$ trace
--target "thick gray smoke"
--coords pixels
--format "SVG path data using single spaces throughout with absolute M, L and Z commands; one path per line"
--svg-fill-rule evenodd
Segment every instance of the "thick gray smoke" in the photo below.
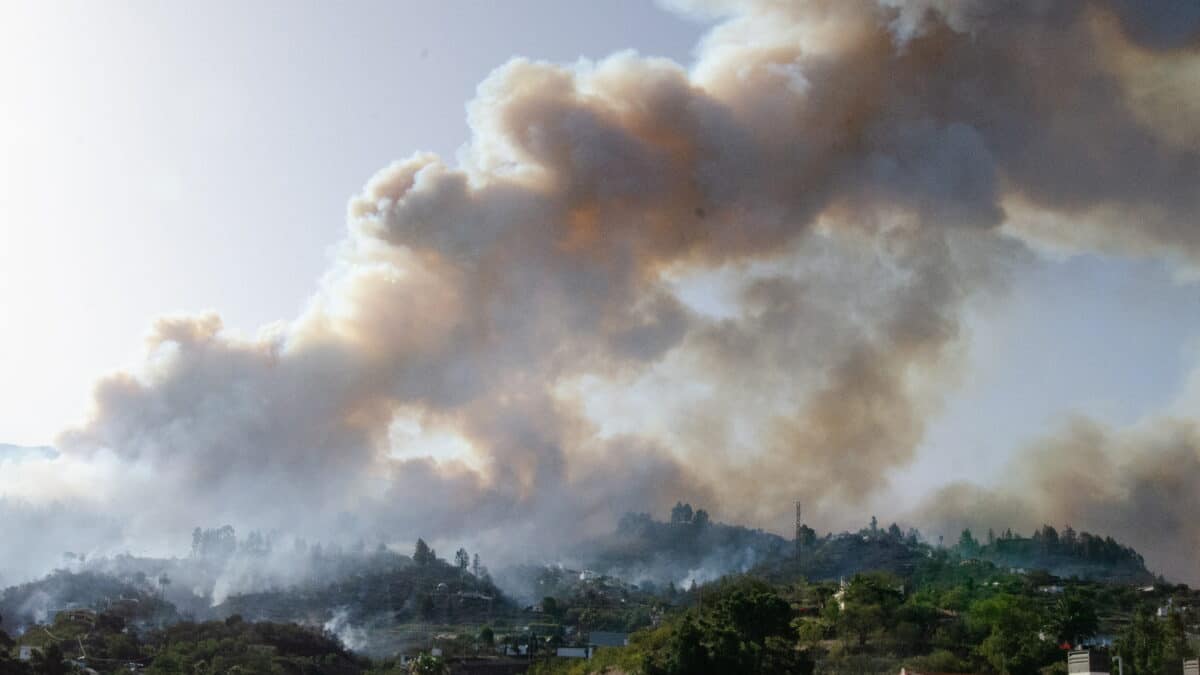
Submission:
M 1058 2 L 837 1 L 723 3 L 687 8 L 724 17 L 700 44 L 693 67 L 630 53 L 569 66 L 514 59 L 491 74 L 468 109 L 473 136 L 459 167 L 421 153 L 382 169 L 348 205 L 349 237 L 304 315 L 252 337 L 230 335 L 216 315 L 169 317 L 154 324 L 143 371 L 113 375 L 98 384 L 91 419 L 61 437 L 62 458 L 4 468 L 8 523 L 35 540 L 89 529 L 80 515 L 27 531 L 55 508 L 103 514 L 122 531 L 113 540 L 179 548 L 193 525 L 223 523 L 321 537 L 333 532 L 407 542 L 417 535 L 496 546 L 533 543 L 552 555 L 555 544 L 607 527 L 624 510 L 659 511 L 678 498 L 706 504 L 729 519 L 777 525 L 798 493 L 819 514 L 858 504 L 887 487 L 889 473 L 913 460 L 929 418 L 953 389 L 955 368 L 968 340 L 962 316 L 971 303 L 986 303 L 1046 244 L 1195 259 L 1200 252 L 1200 146 L 1194 121 L 1200 98 L 1180 84 L 1200 63 L 1200 15 L 1187 3 L 1065 0 Z M 1101 498 L 1085 508 L 1137 509 L 1136 519 L 1174 513 L 1155 494 L 1152 472 L 1134 506 Z M 1138 450 L 1158 462 L 1171 453 L 1156 446 Z M 0 560 L 13 559 L 16 543 L 0 541 Z M 1111 517 L 1114 534 L 1139 521 Z
M 1073 420 L 1057 434 L 1021 453 L 1000 485 L 984 488 L 962 484 L 950 485 L 930 496 L 918 517 L 949 535 L 967 527 L 1019 527 L 1026 534 L 1046 523 L 1067 524 L 1094 532 L 1119 533 L 1122 540 L 1145 555 L 1153 568 L 1170 578 L 1195 582 L 1200 576 L 1195 553 L 1200 550 L 1200 489 L 1200 434 L 1195 421 L 1160 417 L 1133 429 L 1115 430 L 1086 419 Z

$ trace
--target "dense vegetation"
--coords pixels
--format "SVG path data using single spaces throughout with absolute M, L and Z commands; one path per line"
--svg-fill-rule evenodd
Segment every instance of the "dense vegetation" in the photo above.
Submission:
M 0 674 L 53 674 L 82 671 L 86 667 L 101 673 L 125 672 L 137 668 L 152 675 L 188 673 L 302 673 L 314 675 L 357 675 L 369 668 L 369 662 L 348 652 L 337 640 L 319 631 L 293 624 L 244 622 L 238 617 L 202 623 L 181 622 L 164 629 L 140 633 L 129 631 L 120 616 L 103 612 L 61 612 L 50 625 L 28 632 L 20 638 L 20 643 L 34 647 L 33 659 L 27 664 L 13 659 L 9 649 L 0 650 Z M 0 645 L 14 646 L 12 639 L 0 633 Z
M 771 584 L 743 576 L 699 587 L 684 593 L 678 608 L 658 625 L 635 634 L 628 649 L 604 651 L 590 662 L 550 662 L 539 667 L 541 673 L 600 673 L 611 667 L 647 675 L 681 675 L 696 673 L 898 672 L 902 666 L 916 671 L 1014 673 L 1065 672 L 1066 649 L 1080 645 L 1110 643 L 1130 674 L 1181 673 L 1182 658 L 1196 655 L 1196 637 L 1188 631 L 1200 629 L 1200 595 L 1184 586 L 1158 585 L 1147 588 L 1101 582 L 1061 579 L 1044 572 L 1014 573 L 986 561 L 966 560 L 945 550 L 921 562 L 907 578 L 883 571 L 858 574 L 843 582 Z
M 418 542 L 413 558 L 408 558 L 383 550 L 365 558 L 365 563 L 351 573 L 322 584 L 309 584 L 302 588 L 278 589 L 232 596 L 216 608 L 221 615 L 239 614 L 248 618 L 277 620 L 324 619 L 332 608 L 346 608 L 349 620 L 358 624 L 378 616 L 396 622 L 421 621 L 449 624 L 486 621 L 491 616 L 511 610 L 511 603 L 499 590 L 475 557 L 474 565 L 462 549 L 454 563 L 441 559 L 422 541 Z
M 103 609 L 128 621 L 139 623 L 169 623 L 180 619 L 174 607 L 162 599 L 152 583 L 142 575 L 126 580 L 111 575 L 92 572 L 72 572 L 57 570 L 41 580 L 8 588 L 0 593 L 0 616 L 5 616 L 13 628 L 44 621 L 57 610 L 70 606 Z
M 621 518 L 616 531 L 610 535 L 596 539 L 587 546 L 589 563 L 597 570 L 613 576 L 644 582 L 649 581 L 662 585 L 698 572 L 702 578 L 712 578 L 731 571 L 746 571 L 764 560 L 784 556 L 791 548 L 791 544 L 777 535 L 742 527 L 714 522 L 703 509 L 695 510 L 688 504 L 679 504 L 673 509 L 670 522 L 661 522 L 644 513 L 630 513 Z
M 1085 532 L 1077 533 L 1068 525 L 1061 534 L 1052 526 L 1045 525 L 1027 538 L 1016 535 L 1009 529 L 999 536 L 989 530 L 983 542 L 977 541 L 969 529 L 962 533 L 956 547 L 964 557 L 976 557 L 1006 566 L 1047 570 L 1059 576 L 1142 582 L 1150 580 L 1142 556 L 1131 548 L 1121 545 L 1111 537 L 1104 537 Z
M 628 513 L 620 521 L 616 532 L 591 543 L 594 568 L 619 577 L 660 584 L 690 576 L 703 582 L 731 572 L 748 572 L 780 581 L 793 578 L 836 579 L 867 571 L 886 571 L 907 576 L 932 549 L 916 529 L 903 530 L 895 523 L 883 528 L 873 517 L 869 526 L 858 531 L 820 537 L 805 525 L 797 543 L 763 531 L 714 522 L 706 511 L 677 503 L 668 522 L 657 521 L 645 513 Z M 1111 539 L 1065 527 L 1061 535 L 1048 524 L 1026 538 L 1007 531 L 998 536 L 990 531 L 982 543 L 967 530 L 951 548 L 959 556 L 990 561 L 1002 567 L 1045 570 L 1059 576 L 1146 584 L 1155 580 L 1139 554 Z
M 10 622 L 0 628 L 0 675 L 69 672 L 87 667 L 104 674 L 139 668 L 148 673 L 301 673 L 338 675 L 467 672 L 466 660 L 497 662 L 503 651 L 540 673 L 676 675 L 719 673 L 897 672 L 902 666 L 916 671 L 1030 674 L 1064 672 L 1067 648 L 1105 644 L 1122 657 L 1127 675 L 1174 674 L 1195 650 L 1200 623 L 1200 593 L 1153 579 L 1138 553 L 1108 538 L 1045 526 L 1027 538 L 1008 532 L 979 541 L 966 530 L 950 548 L 927 544 L 916 531 L 871 524 L 858 532 L 821 536 L 804 527 L 799 541 L 711 521 L 706 512 L 678 503 L 667 523 L 637 513 L 623 519 L 617 532 L 594 547 L 597 571 L 550 566 L 511 569 L 507 578 L 520 579 L 528 602 L 516 603 L 502 594 L 478 559 L 460 548 L 449 562 L 419 540 L 411 556 L 361 546 L 347 553 L 296 546 L 306 570 L 330 574 L 329 579 L 229 596 L 200 621 L 170 603 L 171 571 L 184 576 L 229 563 L 273 556 L 271 540 L 254 534 L 239 542 L 230 528 L 195 531 L 192 557 L 185 563 L 123 558 L 114 573 L 64 570 L 0 593 L 0 609 Z M 630 632 L 630 646 L 602 648 L 588 661 L 553 658 L 556 647 L 586 645 L 594 631 Z M 406 663 L 366 658 L 426 651 L 441 648 L 448 661 L 428 656 Z M 21 645 L 35 649 L 28 663 L 14 658 Z M 663 583 L 650 572 L 687 571 Z

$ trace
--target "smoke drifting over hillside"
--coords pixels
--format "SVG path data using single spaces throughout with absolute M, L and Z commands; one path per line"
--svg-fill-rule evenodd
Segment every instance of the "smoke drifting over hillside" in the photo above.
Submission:
M 659 510 L 679 497 L 710 505 L 727 519 L 777 525 L 796 494 L 819 514 L 860 504 L 888 486 L 889 473 L 913 461 L 928 421 L 953 386 L 967 341 L 964 308 L 992 300 L 1044 244 L 1195 260 L 1200 254 L 1200 146 L 1194 125 L 1200 97 L 1178 85 L 1187 69 L 1200 67 L 1200 14 L 1190 2 L 881 2 L 714 2 L 686 9 L 724 17 L 699 46 L 694 67 L 630 53 L 568 66 L 514 59 L 488 76 L 468 110 L 473 135 L 459 167 L 420 153 L 381 169 L 348 205 L 349 236 L 304 314 L 249 337 L 228 334 L 217 315 L 169 317 L 154 323 L 142 372 L 114 374 L 98 384 L 91 419 L 60 437 L 58 459 L 2 466 L 0 512 L 24 535 L 0 541 L 0 559 L 43 564 L 68 536 L 85 548 L 123 540 L 171 547 L 195 525 L 224 522 L 313 536 L 438 537 L 541 545 L 605 528 L 624 510 Z M 1104 487 L 1063 496 L 1039 477 L 1024 513 L 1110 530 L 1137 545 L 1145 522 L 1171 522 L 1180 536 L 1149 561 L 1185 575 L 1182 560 L 1200 550 L 1200 527 L 1183 517 L 1177 468 L 1200 464 L 1194 443 L 1102 433 Z M 1043 451 L 1059 467 L 1095 461 L 1093 445 L 1071 435 Z M 941 505 L 971 503 L 959 490 Z
M 1164 418 L 1152 420 L 1142 428 L 1114 430 L 1087 419 L 1074 420 L 1058 434 L 1020 454 L 1006 480 L 996 487 L 982 488 L 963 484 L 947 486 L 930 498 L 920 517 L 949 533 L 969 526 L 1022 527 L 1024 535 L 1045 523 L 1080 524 L 1106 532 L 1116 532 L 1153 563 L 1157 571 L 1173 579 L 1196 580 L 1195 554 L 1200 548 L 1200 528 L 1195 519 L 1200 510 L 1200 493 L 1194 488 L 1200 480 L 1200 441 L 1194 421 Z

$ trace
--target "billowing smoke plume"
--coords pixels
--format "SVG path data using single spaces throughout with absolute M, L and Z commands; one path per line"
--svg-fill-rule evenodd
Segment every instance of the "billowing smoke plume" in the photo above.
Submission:
M 862 502 L 887 486 L 889 472 L 912 461 L 929 418 L 949 392 L 968 338 L 961 316 L 971 303 L 987 303 L 1043 244 L 1195 257 L 1200 253 L 1200 148 L 1194 122 L 1200 99 L 1178 84 L 1200 61 L 1200 15 L 1187 2 L 1008 2 L 723 2 L 690 9 L 723 17 L 701 43 L 693 67 L 627 53 L 568 66 L 514 59 L 491 74 L 468 109 L 473 135 L 459 167 L 422 153 L 382 169 L 348 205 L 349 237 L 304 315 L 251 337 L 229 334 L 216 315 L 169 317 L 154 324 L 143 372 L 114 374 L 98 385 L 91 419 L 62 436 L 52 469 L 26 463 L 0 480 L 18 524 L 48 498 L 113 515 L 128 539 L 172 545 L 162 534 L 225 521 L 319 537 L 335 531 L 406 540 L 419 534 L 484 542 L 554 542 L 608 526 L 622 510 L 658 510 L 680 497 L 709 505 L 726 518 L 775 525 L 798 493 L 819 513 Z M 1147 516 L 1175 508 L 1154 498 L 1154 472 L 1128 487 Z M 1071 507 L 1099 512 L 1122 498 L 1108 493 Z M 1146 451 L 1155 463 L 1178 452 L 1170 445 Z
M 1120 533 L 1121 539 L 1143 553 L 1158 571 L 1170 578 L 1195 581 L 1200 574 L 1195 555 L 1200 549 L 1200 489 L 1200 432 L 1194 420 L 1154 419 L 1139 428 L 1115 430 L 1086 419 L 1073 420 L 1059 433 L 1028 449 L 1016 459 L 1006 481 L 987 489 L 963 484 L 949 485 L 930 497 L 919 516 L 949 534 L 965 527 L 1021 527 L 1025 535 L 1046 522 L 1104 533 Z

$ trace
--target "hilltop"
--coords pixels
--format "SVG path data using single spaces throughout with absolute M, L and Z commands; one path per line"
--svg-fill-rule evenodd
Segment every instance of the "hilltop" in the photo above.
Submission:
M 965 557 L 974 557 L 1008 567 L 1045 570 L 1057 576 L 1131 583 L 1148 583 L 1154 581 L 1154 576 L 1146 569 L 1144 557 L 1132 548 L 1121 544 L 1109 536 L 1096 535 L 1085 531 L 1076 533 L 1068 524 L 1061 534 L 1052 526 L 1045 525 L 1028 537 L 1022 537 L 1007 531 L 998 537 L 990 530 L 984 543 L 977 542 L 969 529 L 963 532 L 955 548 Z
M 501 570 L 499 586 L 477 557 L 460 548 L 449 562 L 419 539 L 411 555 L 359 545 L 348 551 L 295 542 L 288 548 L 256 532 L 239 539 L 230 527 L 195 531 L 191 556 L 171 559 L 66 556 L 70 567 L 0 593 L 0 613 L 22 643 L 46 647 L 63 641 L 69 654 L 79 640 L 96 654 L 124 654 L 159 659 L 178 635 L 221 635 L 240 651 L 231 655 L 213 651 L 170 656 L 180 663 L 249 663 L 267 653 L 276 663 L 310 672 L 306 664 L 316 657 L 333 673 L 356 673 L 372 666 L 358 657 L 382 658 L 437 647 L 463 658 L 529 649 L 585 644 L 592 632 L 634 633 L 642 646 L 630 651 L 651 671 L 671 662 L 681 633 L 696 630 L 714 640 L 743 624 L 735 615 L 743 602 L 760 603 L 779 619 L 761 653 L 803 669 L 815 663 L 838 664 L 863 655 L 930 656 L 941 648 L 940 664 L 980 664 L 988 659 L 976 644 L 986 633 L 961 615 L 985 615 L 994 597 L 1048 623 L 1063 602 L 1086 605 L 1096 617 L 1088 636 L 1126 632 L 1135 616 L 1160 606 L 1194 614 L 1197 599 L 1189 589 L 1156 585 L 1140 554 L 1108 537 L 1045 526 L 1026 538 L 1008 531 L 979 540 L 968 530 L 951 547 L 931 544 L 916 530 L 872 523 L 856 532 L 819 534 L 803 525 L 798 540 L 711 519 L 706 511 L 679 503 L 664 522 L 645 514 L 627 514 L 611 534 L 591 540 L 580 550 L 585 566 L 523 565 Z M 97 626 L 118 626 L 134 645 L 96 639 Z M 1051 663 L 1054 646 L 1035 641 L 1029 663 Z M 791 624 L 802 630 L 803 653 L 786 648 Z M 872 607 L 867 615 L 843 614 L 849 596 Z M 270 644 L 277 635 L 293 636 L 304 649 Z M 911 624 L 913 633 L 883 631 L 891 620 Z M 682 618 L 698 610 L 706 611 L 695 625 Z M 722 654 L 736 663 L 746 655 Z
M 757 529 L 712 521 L 707 511 L 682 503 L 673 508 L 669 520 L 659 521 L 644 513 L 630 513 L 621 518 L 614 532 L 586 543 L 588 565 L 596 571 L 644 584 L 688 584 L 715 579 L 728 574 L 750 572 L 777 579 L 834 580 L 867 571 L 884 571 L 903 576 L 911 574 L 918 562 L 941 550 L 965 560 L 978 559 L 1016 570 L 1041 570 L 1060 577 L 1123 583 L 1152 583 L 1155 579 L 1139 553 L 1109 537 L 1064 528 L 1062 536 L 1048 524 L 1026 538 L 1007 531 L 998 536 L 991 534 L 981 543 L 967 529 L 957 542 L 946 548 L 928 543 L 917 529 L 902 530 L 895 522 L 885 529 L 874 520 L 860 531 L 821 535 L 803 525 L 799 542 Z
M 793 546 L 780 536 L 760 530 L 712 521 L 704 509 L 693 510 L 690 504 L 676 504 L 669 521 L 658 521 L 647 513 L 628 513 L 620 519 L 615 532 L 592 540 L 582 546 L 589 567 L 605 574 L 643 583 L 660 584 L 711 580 L 726 574 L 748 571 L 764 561 L 785 556 Z

